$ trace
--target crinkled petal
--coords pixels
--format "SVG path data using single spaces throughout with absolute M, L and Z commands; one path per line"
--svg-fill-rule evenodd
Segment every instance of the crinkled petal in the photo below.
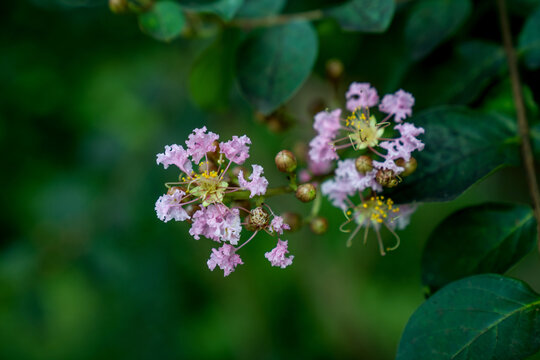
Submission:
M 322 135 L 318 135 L 310 141 L 309 146 L 310 146 L 309 155 L 311 161 L 318 163 L 328 163 L 329 161 L 336 160 L 339 158 L 336 152 L 335 148 L 332 143 L 332 139 L 326 137 Z
M 250 199 L 256 195 L 265 195 L 268 184 L 267 179 L 263 176 L 261 176 L 263 172 L 263 167 L 259 165 L 252 165 L 252 169 L 253 169 L 252 173 L 249 177 L 249 183 L 244 177 L 243 171 L 239 171 L 238 178 L 239 184 L 241 187 L 250 191 Z
M 191 156 L 194 162 L 198 163 L 204 157 L 206 153 L 210 152 L 214 152 L 216 149 L 214 142 L 219 139 L 219 135 L 212 132 L 206 133 L 207 129 L 205 125 L 204 127 L 198 129 L 194 129 L 192 134 L 190 134 L 186 143 L 188 150 L 188 152 Z
M 288 241 L 282 241 L 278 239 L 277 246 L 269 252 L 265 253 L 265 257 L 269 260 L 272 266 L 278 266 L 276 267 L 286 268 L 287 266 L 291 265 L 294 258 L 292 255 L 288 257 L 284 256 L 289 253 L 288 248 Z
M 398 90 L 395 94 L 389 94 L 384 96 L 379 107 L 379 111 L 389 114 L 394 115 L 394 120 L 399 123 L 404 119 L 412 115 L 412 107 L 414 106 L 415 100 L 413 96 L 409 93 L 402 90 Z
M 346 94 L 347 103 L 346 104 L 347 109 L 352 112 L 359 108 L 374 107 L 379 101 L 379 97 L 375 88 L 371 87 L 370 83 L 362 83 L 352 82 Z
M 270 230 L 277 233 L 281 235 L 281 233 L 282 235 L 284 230 L 290 230 L 290 226 L 284 222 L 282 217 L 280 216 L 274 216 L 274 217 L 271 222 L 270 226 Z
M 176 166 L 186 174 L 190 175 L 192 171 L 192 165 L 189 159 L 189 153 L 181 146 L 174 144 L 172 145 L 166 145 L 164 153 L 157 154 L 157 158 L 156 160 L 157 164 L 162 164 L 166 170 L 171 164 Z
M 240 237 L 241 227 L 241 223 L 238 209 L 230 209 L 222 204 L 212 204 L 195 212 L 192 217 L 193 223 L 189 233 L 197 240 L 199 240 L 201 235 L 216 241 L 227 241 L 234 245 L 238 243 Z
M 249 145 L 251 144 L 251 140 L 245 135 L 241 137 L 233 136 L 232 140 L 225 142 L 220 143 L 220 152 L 224 154 L 229 160 L 239 165 L 243 164 L 248 157 L 249 159 Z
M 319 135 L 323 135 L 327 138 L 334 138 L 337 134 L 341 126 L 340 121 L 341 109 L 337 109 L 330 112 L 327 111 L 323 111 L 316 114 L 314 120 L 314 124 L 313 126 Z
M 160 196 L 156 202 L 155 206 L 155 210 L 158 218 L 163 221 L 167 222 L 173 219 L 177 221 L 182 221 L 191 218 L 183 208 L 181 202 L 185 194 L 183 191 L 176 189 L 172 195 L 166 194 Z
M 234 251 L 236 251 L 234 247 L 228 244 L 224 244 L 223 246 L 217 249 L 212 249 L 212 252 L 207 264 L 210 270 L 213 271 L 217 265 L 217 267 L 224 271 L 224 277 L 227 276 L 234 271 L 237 266 L 243 264 L 242 260 L 239 255 Z

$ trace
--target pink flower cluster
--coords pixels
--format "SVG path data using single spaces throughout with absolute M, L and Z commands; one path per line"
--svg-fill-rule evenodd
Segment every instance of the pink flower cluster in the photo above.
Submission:
M 309 153 L 310 169 L 313 174 L 318 175 L 311 167 L 329 172 L 334 160 L 338 160 L 334 178 L 326 181 L 321 185 L 321 192 L 328 197 L 332 204 L 345 212 L 349 222 L 354 220 L 359 226 L 352 232 L 351 239 L 356 234 L 361 226 L 378 228 L 382 224 L 387 225 L 391 231 L 406 224 L 415 207 L 405 205 L 397 208 L 390 199 L 386 200 L 375 195 L 382 192 L 385 187 L 395 187 L 401 180 L 401 176 L 408 176 L 416 167 L 416 160 L 410 155 L 415 151 L 423 151 L 424 145 L 418 137 L 424 133 L 424 129 L 403 121 L 411 116 L 415 98 L 409 93 L 400 90 L 393 94 L 385 95 L 379 103 L 378 91 L 368 83 L 352 83 L 346 94 L 346 107 L 351 113 L 343 118 L 341 109 L 320 112 L 315 117 L 313 126 L 317 135 L 311 140 Z M 338 151 L 350 148 L 358 152 L 354 157 L 341 160 Z M 371 109 L 378 106 L 379 111 L 384 113 L 382 120 L 378 121 Z M 352 199 L 358 195 L 362 202 L 357 206 Z M 400 134 L 396 137 L 390 136 L 396 132 Z M 397 123 L 392 127 L 391 118 Z M 303 173 L 305 179 L 310 178 Z
M 238 206 L 232 206 L 228 195 L 242 191 L 249 193 L 249 198 L 265 196 L 269 181 L 263 176 L 263 168 L 259 165 L 252 165 L 252 171 L 246 180 L 243 170 L 233 171 L 232 167 L 243 164 L 249 157 L 249 147 L 251 140 L 246 136 L 235 136 L 227 142 L 218 142 L 219 135 L 207 131 L 206 127 L 194 130 L 185 143 L 186 149 L 181 145 L 166 145 L 164 153 L 157 154 L 157 164 L 162 164 L 166 170 L 171 165 L 175 165 L 180 171 L 179 181 L 165 184 L 169 189 L 167 193 L 159 197 L 154 207 L 158 218 L 166 223 L 171 220 L 180 221 L 190 220 L 191 224 L 189 234 L 198 241 L 201 236 L 224 244 L 217 249 L 213 249 L 207 264 L 210 270 L 214 270 L 216 266 L 223 270 L 226 277 L 239 265 L 243 263 L 237 251 L 254 238 L 258 231 L 263 230 L 271 235 L 282 235 L 284 230 L 288 230 L 289 226 L 266 205 L 272 216 L 261 207 L 251 210 Z M 255 232 L 242 245 L 235 247 L 239 243 L 243 226 L 249 226 Z M 278 239 L 277 246 L 271 253 L 282 254 L 287 253 L 287 242 Z M 282 259 L 279 264 L 282 268 L 291 265 L 293 256 Z M 279 262 L 278 255 L 268 258 L 273 266 Z M 247 213 L 242 221 L 241 211 Z

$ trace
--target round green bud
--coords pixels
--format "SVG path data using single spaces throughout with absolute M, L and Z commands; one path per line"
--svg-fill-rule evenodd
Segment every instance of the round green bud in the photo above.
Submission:
M 362 174 L 365 174 L 373 169 L 372 160 L 369 156 L 365 155 L 361 155 L 363 156 L 359 156 L 355 161 L 356 170 Z
M 310 228 L 312 232 L 318 235 L 324 234 L 328 229 L 328 222 L 326 218 L 319 216 L 314 218 L 313 218 L 310 223 Z
M 128 12 L 129 10 L 129 5 L 127 0 L 109 0 L 109 8 L 113 13 L 118 14 L 123 14 Z
M 411 157 L 409 161 L 405 163 L 404 159 L 399 159 L 396 161 L 396 165 L 405 169 L 400 175 L 403 177 L 406 177 L 412 174 L 417 168 L 417 161 L 415 158 Z
M 300 201 L 305 202 L 309 202 L 315 199 L 316 195 L 316 189 L 312 184 L 309 183 L 298 186 L 296 193 L 296 196 Z
M 338 59 L 331 59 L 326 62 L 326 73 L 329 79 L 334 80 L 336 80 L 342 77 L 344 70 L 344 66 L 342 62 Z
M 288 150 L 282 150 L 276 155 L 275 160 L 276 167 L 277 167 L 279 171 L 286 173 L 291 173 L 296 170 L 297 165 L 297 161 L 296 158 L 292 152 Z

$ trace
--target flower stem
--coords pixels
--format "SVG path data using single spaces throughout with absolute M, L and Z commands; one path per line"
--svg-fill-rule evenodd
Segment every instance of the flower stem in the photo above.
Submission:
M 272 26 L 285 24 L 297 20 L 309 20 L 307 21 L 317 20 L 323 18 L 324 14 L 322 10 L 311 10 L 311 11 L 289 14 L 280 14 L 266 17 L 254 18 L 239 18 L 231 21 L 226 25 L 248 29 L 260 27 L 268 27 Z
M 504 47 L 506 54 L 508 64 L 513 96 L 516 109 L 516 113 L 519 132 L 521 139 L 521 150 L 528 183 L 529 191 L 533 202 L 534 212 L 536 218 L 537 224 L 538 251 L 540 252 L 540 193 L 535 170 L 534 159 L 529 136 L 529 130 L 519 74 L 516 54 L 513 46 L 509 21 L 505 0 L 497 0 Z

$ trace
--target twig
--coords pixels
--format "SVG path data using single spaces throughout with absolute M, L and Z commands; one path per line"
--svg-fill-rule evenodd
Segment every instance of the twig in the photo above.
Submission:
M 287 14 L 280 14 L 266 17 L 256 18 L 239 18 L 231 21 L 226 25 L 237 27 L 245 28 L 247 29 L 259 27 L 265 27 L 279 25 L 287 23 L 292 21 L 299 20 L 309 20 L 307 21 L 317 20 L 323 18 L 324 14 L 322 10 L 313 10 L 299 13 Z
M 538 249 L 540 253 L 540 193 L 535 170 L 534 159 L 529 136 L 529 131 L 519 74 L 516 54 L 512 42 L 511 33 L 505 0 L 497 0 L 504 47 L 505 48 L 511 81 L 514 101 L 516 108 L 516 113 L 519 132 L 521 139 L 521 144 L 522 156 L 526 173 L 530 194 L 533 200 L 534 212 L 537 223 Z

